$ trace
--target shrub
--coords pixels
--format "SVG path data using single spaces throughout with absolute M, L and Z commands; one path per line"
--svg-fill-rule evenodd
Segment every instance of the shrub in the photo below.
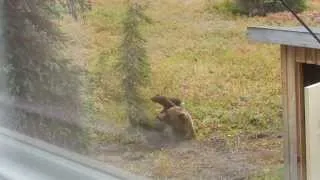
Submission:
M 271 13 L 285 11 L 287 10 L 282 4 L 279 0 L 278 1 L 272 0 L 225 0 L 221 3 L 217 5 L 214 0 L 209 0 L 209 6 L 213 6 L 215 8 L 214 9 L 225 12 L 230 12 L 234 14 L 244 14 L 250 16 L 263 16 L 267 14 L 267 13 Z M 300 12 L 304 10 L 306 7 L 306 1 L 304 0 L 285 0 L 289 6 L 290 7 L 296 12 Z
M 250 16 L 261 15 L 265 15 L 268 13 L 276 12 L 285 11 L 286 9 L 282 4 L 280 1 L 266 0 L 236 0 L 236 4 L 239 9 L 241 9 L 241 13 L 242 12 Z M 287 4 L 296 12 L 300 12 L 304 10 L 306 6 L 306 4 L 305 0 L 286 0 Z

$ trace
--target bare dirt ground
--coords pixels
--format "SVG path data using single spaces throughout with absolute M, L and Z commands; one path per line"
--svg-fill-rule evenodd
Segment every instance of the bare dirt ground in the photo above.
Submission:
M 141 175 L 155 179 L 187 179 L 234 180 L 249 179 L 249 177 L 257 172 L 262 170 L 266 163 L 274 163 L 280 157 L 281 153 L 273 149 L 269 145 L 269 150 L 265 148 L 261 147 L 254 148 L 255 141 L 262 141 L 271 140 L 280 142 L 279 137 L 273 137 L 266 135 L 262 138 L 254 138 L 248 142 L 249 138 L 245 143 L 240 137 L 236 140 L 239 145 L 231 147 L 225 139 L 214 136 L 205 141 L 199 141 L 195 140 L 182 142 L 178 142 L 170 138 L 165 138 L 156 132 L 144 131 L 137 131 L 125 129 L 110 128 L 113 126 L 109 126 L 105 128 L 108 137 L 119 137 L 109 141 L 107 140 L 99 141 L 100 143 L 92 141 L 90 153 L 91 157 L 114 165 L 132 172 Z M 242 144 L 246 144 L 244 147 Z M 248 148 L 245 147 L 252 146 Z

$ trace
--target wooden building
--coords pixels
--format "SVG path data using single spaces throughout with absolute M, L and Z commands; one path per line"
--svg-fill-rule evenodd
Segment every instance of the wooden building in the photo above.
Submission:
M 284 138 L 285 180 L 316 180 L 320 179 L 320 138 L 318 130 L 320 130 L 320 116 L 320 105 L 319 108 L 319 113 L 317 113 L 314 106 L 318 101 L 318 97 L 320 102 L 320 45 L 304 27 L 248 27 L 248 40 L 257 42 L 279 44 L 279 54 L 281 61 L 281 68 L 282 90 L 283 115 L 284 125 Z M 311 92 L 319 92 L 319 96 L 310 98 L 308 92 L 312 85 L 316 84 L 319 87 Z M 316 35 L 320 37 L 320 29 L 312 28 Z M 309 111 L 312 105 L 313 110 Z M 311 100 L 313 104 L 309 104 Z M 309 116 L 313 116 L 312 120 Z

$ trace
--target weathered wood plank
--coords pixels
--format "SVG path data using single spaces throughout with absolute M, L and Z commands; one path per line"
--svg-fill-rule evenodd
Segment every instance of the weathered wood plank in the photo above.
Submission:
M 283 133 L 284 141 L 283 145 L 284 153 L 284 162 L 285 170 L 284 179 L 286 180 L 290 180 L 290 173 L 289 169 L 290 161 L 290 156 L 289 135 L 289 124 L 287 120 L 288 108 L 287 83 L 287 46 L 281 45 L 281 65 L 282 93 L 282 104 L 283 110 L 282 117 L 284 121 L 284 135 Z
M 283 45 L 281 45 L 281 69 L 282 89 L 282 102 L 283 110 L 284 130 L 284 159 L 285 171 L 284 178 L 285 180 L 289 180 L 291 179 L 290 176 L 290 156 L 289 135 L 289 124 L 287 118 L 287 114 L 288 112 L 287 107 L 288 109 L 287 86 L 287 46 Z
M 316 56 L 316 49 L 306 48 L 305 49 L 306 53 L 305 54 L 305 60 L 307 64 L 316 64 L 317 61 Z
M 316 64 L 314 63 L 313 54 L 313 49 L 307 48 L 305 48 L 305 53 L 306 51 L 305 56 L 305 60 L 307 64 Z
M 316 55 L 317 49 L 311 49 L 310 60 L 311 63 L 313 64 L 317 64 L 317 60 Z
M 295 47 L 296 61 L 296 62 L 300 63 L 315 64 L 320 65 L 320 49 L 307 48 L 301 47 Z
M 317 61 L 316 64 L 319 65 L 320 65 L 320 50 L 317 49 L 316 52 L 316 57 Z
M 268 43 L 272 43 L 291 46 L 313 48 L 320 49 L 320 45 L 304 27 L 248 27 L 247 30 L 247 34 L 248 38 L 250 41 L 254 41 Z M 320 29 L 318 28 L 311 28 L 316 35 L 320 37 Z
M 287 73 L 286 79 L 287 87 L 287 116 L 288 134 L 287 132 L 289 143 L 289 156 L 290 162 L 289 166 L 290 180 L 298 180 L 298 175 L 297 154 L 297 114 L 296 110 L 297 106 L 296 105 L 297 101 L 296 96 L 296 81 L 295 77 L 296 73 L 295 50 L 294 47 L 287 46 L 287 65 L 286 69 Z
M 305 180 L 306 178 L 306 151 L 305 146 L 306 142 L 305 135 L 305 129 L 304 108 L 304 98 L 303 71 L 303 64 L 297 62 L 296 67 L 296 95 L 297 103 L 296 107 L 297 117 L 297 145 L 297 154 L 299 158 L 298 163 L 298 169 L 299 179 L 301 180 Z
M 301 47 L 297 47 L 295 48 L 296 54 L 296 62 L 303 63 L 305 63 L 306 62 L 305 57 L 306 57 L 305 52 L 305 48 Z

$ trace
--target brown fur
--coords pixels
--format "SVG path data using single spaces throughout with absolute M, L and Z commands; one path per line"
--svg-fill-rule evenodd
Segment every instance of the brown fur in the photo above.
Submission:
M 163 106 L 163 110 L 159 113 L 161 113 L 172 107 L 177 106 L 181 106 L 181 102 L 182 102 L 180 99 L 176 98 L 171 98 L 163 96 L 157 95 L 153 97 L 152 96 L 151 100 L 156 103 L 158 103 Z
M 175 106 L 170 108 L 165 111 L 160 113 L 157 117 L 160 121 L 164 122 L 169 125 L 172 129 L 175 135 L 184 139 L 190 139 L 195 138 L 195 133 L 193 123 L 193 121 L 189 113 L 183 108 L 178 106 Z

